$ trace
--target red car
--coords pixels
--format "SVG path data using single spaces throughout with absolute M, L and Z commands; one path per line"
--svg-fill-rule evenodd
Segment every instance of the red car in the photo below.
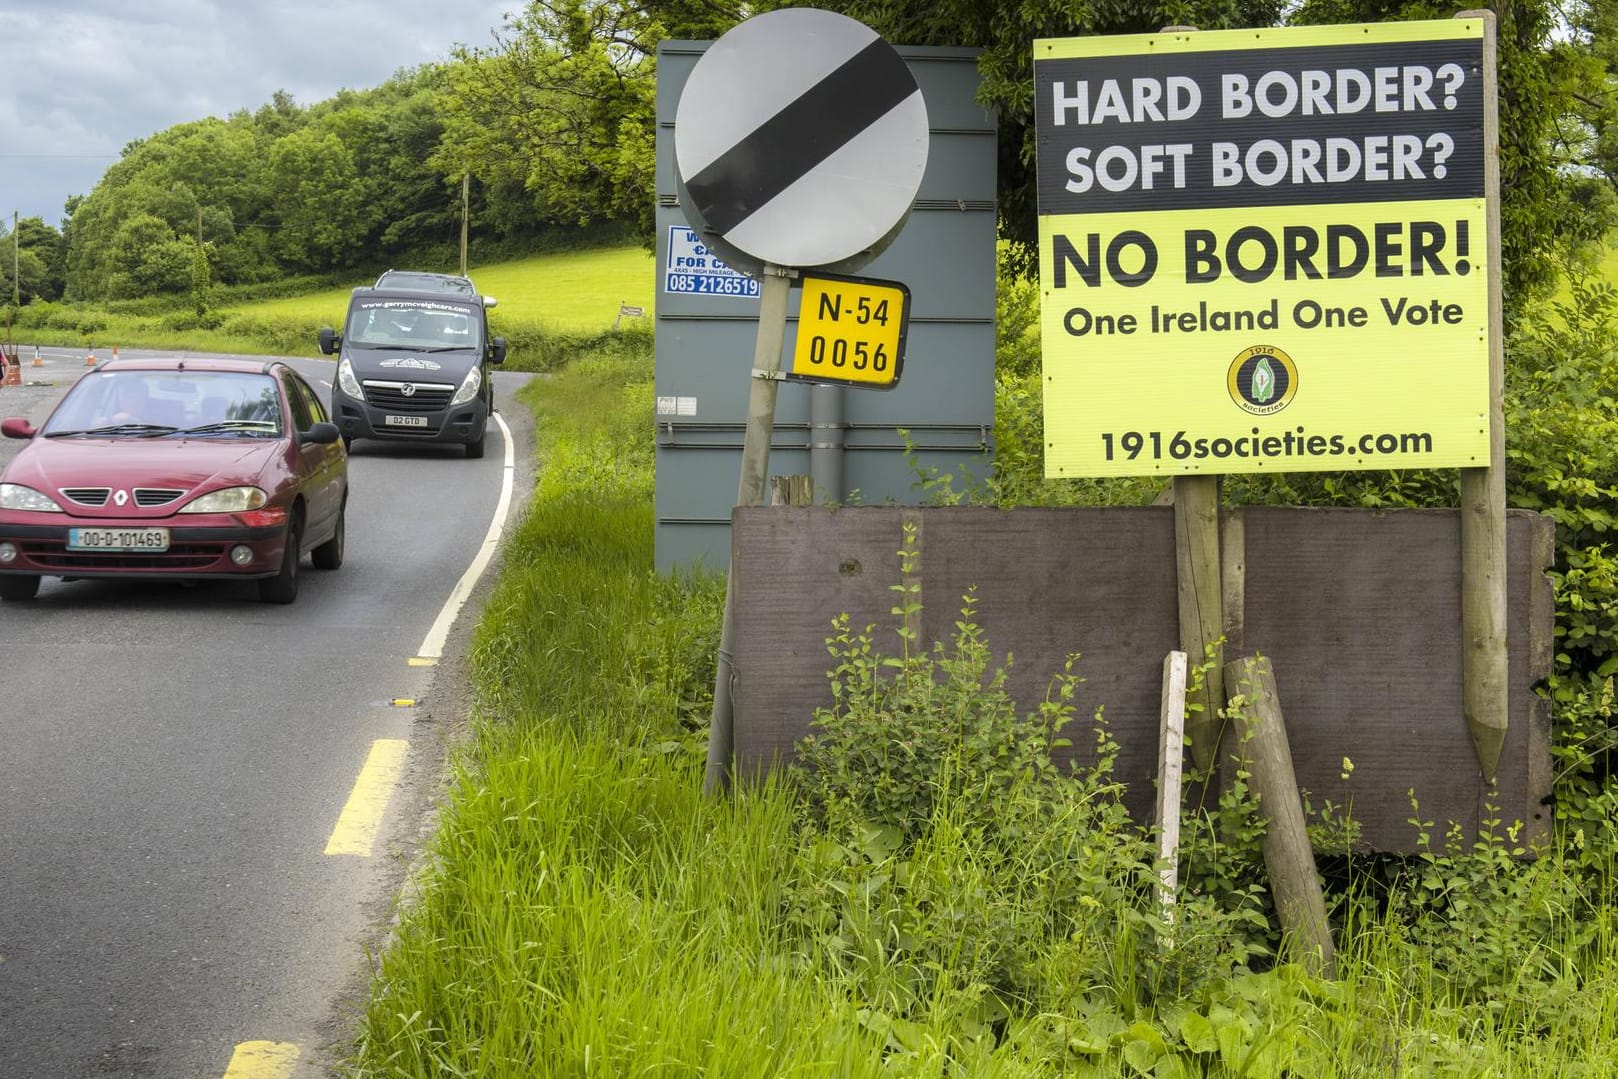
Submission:
M 181 580 L 253 578 L 263 602 L 292 603 L 298 594 L 300 557 L 307 550 L 316 569 L 334 570 L 343 562 L 348 459 L 339 434 L 310 384 L 283 362 L 189 358 L 113 360 L 82 376 L 38 430 L 24 418 L 0 422 L 4 436 L 30 440 L 0 475 L 0 600 L 34 599 L 42 576 Z

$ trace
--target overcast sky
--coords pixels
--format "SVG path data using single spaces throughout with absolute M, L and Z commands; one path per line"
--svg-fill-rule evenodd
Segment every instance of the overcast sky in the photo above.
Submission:
M 521 8 L 519 0 L 0 0 L 0 213 L 9 232 L 12 211 L 60 227 L 66 198 L 89 193 L 126 144 L 182 122 L 259 108 L 280 88 L 306 107 L 344 88 L 365 89 L 379 85 L 400 69 L 447 58 L 454 45 L 489 46 L 506 13 Z

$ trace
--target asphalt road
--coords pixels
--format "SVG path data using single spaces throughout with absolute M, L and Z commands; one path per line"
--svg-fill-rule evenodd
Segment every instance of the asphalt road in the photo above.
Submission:
M 436 667 L 418 659 L 432 627 L 480 548 L 499 507 L 507 442 L 492 425 L 486 457 L 468 461 L 459 449 L 399 449 L 362 441 L 353 446 L 346 563 L 332 574 L 305 568 L 299 599 L 288 608 L 258 604 L 252 584 L 151 585 L 46 579 L 36 602 L 0 604 L 0 1075 L 9 1079 L 327 1075 L 345 1052 L 373 954 L 382 946 L 406 874 L 431 828 L 430 803 L 442 779 L 444 749 L 464 718 L 463 648 L 490 573 L 462 611 Z M 24 387 L 0 387 L 0 415 L 42 419 L 58 394 L 85 370 L 83 350 L 42 350 L 40 368 L 23 348 Z M 526 376 L 496 373 L 497 407 L 513 431 L 515 497 L 532 488 L 531 420 L 510 395 Z M 327 854 L 353 793 L 373 793 L 381 828 L 365 854 Z M 375 748 L 409 743 L 400 774 L 363 772 Z M 333 364 L 311 358 L 294 363 L 326 395 Z M 0 439 L 0 463 L 22 444 Z

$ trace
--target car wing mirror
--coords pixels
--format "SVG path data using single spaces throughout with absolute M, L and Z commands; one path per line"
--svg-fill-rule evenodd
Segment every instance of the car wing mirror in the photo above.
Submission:
M 0 420 L 0 433 L 9 438 L 22 439 L 31 439 L 37 432 L 36 428 L 25 418 L 16 417 Z
M 341 437 L 339 429 L 335 424 L 328 422 L 317 422 L 306 430 L 299 432 L 299 442 L 310 444 L 330 444 L 338 441 Z
M 341 340 L 332 327 L 323 327 L 318 332 L 318 340 L 320 349 L 323 354 L 330 355 L 336 352 L 340 346 Z

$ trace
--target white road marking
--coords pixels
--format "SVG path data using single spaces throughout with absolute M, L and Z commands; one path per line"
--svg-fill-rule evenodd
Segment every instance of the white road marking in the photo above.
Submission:
M 503 477 L 500 498 L 491 524 L 480 549 L 454 589 L 417 651 L 415 658 L 434 661 L 441 658 L 450 628 L 489 564 L 498 545 L 510 508 L 514 484 L 515 453 L 510 430 L 501 416 L 497 412 L 494 417 L 502 432 L 504 447 Z

